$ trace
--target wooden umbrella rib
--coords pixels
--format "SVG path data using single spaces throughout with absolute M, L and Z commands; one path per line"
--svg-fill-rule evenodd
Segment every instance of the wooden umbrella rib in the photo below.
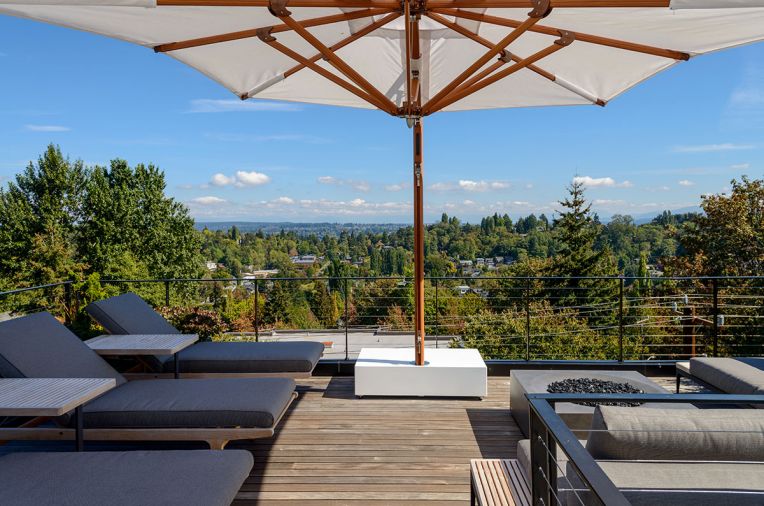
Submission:
M 487 77 L 469 88 L 456 91 L 427 111 L 427 115 L 436 112 L 459 100 L 463 99 L 502 79 L 511 75 L 533 63 L 542 59 L 569 45 L 573 41 L 571 33 L 562 33 L 560 39 L 551 45 L 501 71 Z
M 493 43 L 471 31 L 463 26 L 453 22 L 434 12 L 428 12 L 427 16 L 439 23 L 468 38 L 486 47 L 492 47 Z M 519 62 L 523 59 L 510 52 L 505 50 L 503 55 L 492 66 L 480 73 L 461 85 L 458 89 L 465 88 L 472 85 L 501 67 L 509 61 Z M 556 75 L 534 64 L 530 64 L 526 68 L 554 83 L 571 91 L 571 89 L 560 84 Z M 592 94 L 588 92 L 584 95 L 574 90 L 573 92 L 593 101 L 594 104 L 602 106 L 606 105 L 605 101 L 596 97 Z
M 161 53 L 226 42 L 256 37 L 258 30 L 270 27 L 260 27 L 262 28 L 249 29 L 222 34 L 204 37 L 169 43 L 161 44 L 154 47 L 155 52 Z M 303 20 L 301 24 L 306 27 L 319 26 L 380 15 L 388 13 L 393 9 L 381 8 L 373 8 L 332 15 Z M 277 33 L 292 30 L 285 24 L 271 26 L 271 33 Z
M 289 15 L 278 16 L 307 42 L 317 50 L 337 69 L 367 93 L 377 99 L 381 106 L 380 108 L 393 114 L 397 114 L 397 106 L 388 98 L 378 90 L 349 65 L 326 46 L 299 23 Z
M 283 54 L 298 62 L 304 66 L 309 68 L 323 77 L 336 84 L 353 94 L 366 101 L 375 107 L 385 110 L 379 102 L 373 97 L 369 95 L 364 91 L 352 85 L 338 76 L 323 68 L 284 45 L 274 39 L 265 42 L 269 45 Z
M 290 7 L 319 8 L 373 8 L 400 9 L 400 2 L 393 0 L 291 0 Z M 269 7 L 269 0 L 157 0 L 157 6 L 162 7 L 167 6 L 222 7 Z
M 668 8 L 671 0 L 553 0 L 552 6 L 559 8 Z M 428 8 L 527 8 L 533 6 L 533 2 L 529 0 L 428 0 Z M 291 0 L 290 7 L 333 7 L 340 8 L 363 7 L 368 8 L 379 7 L 393 9 L 400 8 L 400 2 L 392 0 Z M 270 0 L 157 0 L 157 6 L 194 6 L 217 7 L 267 7 Z
M 438 104 L 442 100 L 480 69 L 494 57 L 498 55 L 508 46 L 540 20 L 542 16 L 534 16 L 528 18 L 500 41 L 494 45 L 476 61 L 469 67 L 455 78 L 436 94 L 423 106 L 422 110 L 423 114 L 429 114 Z
M 371 33 L 401 16 L 400 12 L 394 12 L 375 22 L 370 24 L 356 32 L 352 35 L 329 47 L 333 51 L 337 51 L 355 41 Z M 286 71 L 284 75 L 285 78 L 290 76 L 307 67 L 302 62 Z M 313 64 L 323 57 L 321 53 L 317 53 L 313 57 L 306 59 Z
M 590 34 L 567 30 L 575 35 L 577 41 L 606 46 L 629 51 L 642 53 L 677 60 L 687 60 L 691 57 L 688 53 L 615 39 Z M 518 26 L 522 23 L 517 20 L 456 9 L 433 8 L 433 12 L 446 15 L 513 28 Z M 562 29 L 545 25 L 535 25 L 528 31 L 554 36 Z

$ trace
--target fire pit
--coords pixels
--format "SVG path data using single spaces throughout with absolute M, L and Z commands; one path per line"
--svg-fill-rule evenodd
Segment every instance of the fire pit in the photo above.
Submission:
M 569 378 L 550 383 L 547 387 L 547 392 L 552 393 L 581 394 L 593 393 L 624 394 L 637 394 L 646 393 L 641 389 L 633 386 L 627 382 L 621 382 L 591 378 Z M 587 406 L 605 405 L 614 406 L 638 406 L 642 404 L 638 402 L 611 402 L 607 403 L 585 402 L 576 402 L 575 404 Z
M 524 435 L 529 436 L 529 405 L 525 394 L 547 393 L 671 393 L 636 371 L 558 370 L 529 370 L 512 370 L 510 382 L 510 411 Z M 591 425 L 591 420 L 595 407 L 588 403 L 582 404 L 562 402 L 554 404 L 556 411 L 569 428 L 580 433 L 584 438 Z M 657 407 L 689 409 L 694 407 L 686 403 L 673 403 L 665 404 L 645 403 L 642 407 Z

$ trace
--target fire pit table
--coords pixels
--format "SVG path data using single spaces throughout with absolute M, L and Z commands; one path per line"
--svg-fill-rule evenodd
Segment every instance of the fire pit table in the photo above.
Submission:
M 549 393 L 550 384 L 566 380 L 589 379 L 598 381 L 581 383 L 594 383 L 594 388 L 604 388 L 604 390 L 589 391 L 584 393 L 607 393 L 609 388 L 616 385 L 601 384 L 600 382 L 611 382 L 615 384 L 626 384 L 645 393 L 659 393 L 666 394 L 670 392 L 636 371 L 559 370 L 512 370 L 511 374 L 510 387 L 510 407 L 512 415 L 526 438 L 529 436 L 529 406 L 525 394 Z M 573 403 L 558 403 L 555 408 L 562 420 L 573 430 L 587 431 L 590 427 L 594 407 Z M 671 403 L 665 404 L 645 403 L 642 407 L 655 407 L 685 409 L 695 409 L 686 403 Z

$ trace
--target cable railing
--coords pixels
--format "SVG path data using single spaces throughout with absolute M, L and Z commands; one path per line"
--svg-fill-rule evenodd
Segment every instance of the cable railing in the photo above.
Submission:
M 764 355 L 764 277 L 574 277 L 475 277 L 426 277 L 425 300 L 426 347 L 477 347 L 485 359 L 516 361 L 575 360 L 639 361 L 685 360 L 694 356 Z M 411 277 L 340 277 L 132 279 L 101 280 L 96 283 L 67 281 L 0 292 L 0 316 L 5 317 L 47 309 L 83 336 L 99 331 L 81 310 L 89 301 L 130 291 L 138 293 L 181 330 L 197 332 L 204 339 L 229 340 L 318 340 L 328 345 L 325 358 L 352 360 L 364 346 L 410 347 L 414 301 Z

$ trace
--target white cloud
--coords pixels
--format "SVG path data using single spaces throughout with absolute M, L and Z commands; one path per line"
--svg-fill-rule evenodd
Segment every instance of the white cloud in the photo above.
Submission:
M 459 180 L 458 183 L 459 188 L 466 191 L 478 192 L 482 192 L 490 190 L 500 190 L 509 188 L 509 183 L 498 181 L 489 181 Z
M 362 180 L 346 179 L 342 179 L 331 176 L 322 176 L 316 179 L 318 183 L 327 185 L 346 186 L 350 187 L 357 191 L 364 192 L 368 192 L 371 190 L 371 186 L 369 182 Z
M 38 125 L 28 124 L 24 126 L 27 131 L 40 132 L 67 132 L 72 130 L 68 127 L 57 125 Z
M 605 177 L 595 178 L 588 176 L 577 176 L 573 178 L 573 183 L 578 183 L 583 184 L 584 187 L 589 188 L 597 188 L 601 187 L 614 188 L 629 188 L 633 186 L 631 182 L 627 180 L 619 183 L 614 179 L 610 177 Z
M 202 196 L 204 197 L 199 197 L 192 199 L 193 203 L 205 206 L 215 205 L 222 204 L 226 202 L 226 200 L 215 196 Z
M 746 170 L 750 168 L 750 163 L 743 163 L 739 164 L 734 164 L 730 166 L 731 169 L 736 170 Z
M 269 176 L 263 173 L 258 172 L 254 171 L 236 171 L 236 181 L 235 185 L 240 186 L 257 186 L 267 184 L 271 180 Z
M 215 186 L 223 186 L 230 185 L 235 183 L 235 177 L 229 177 L 221 173 L 217 173 L 212 176 L 210 183 Z
M 211 186 L 221 187 L 226 186 L 245 187 L 260 186 L 268 183 L 272 180 L 268 175 L 255 171 L 238 171 L 232 176 L 228 176 L 222 173 L 217 173 L 212 176 L 210 183 L 201 185 L 202 189 Z
M 681 146 L 675 146 L 672 150 L 676 153 L 698 153 L 721 152 L 728 151 L 747 150 L 754 149 L 755 146 L 748 144 L 721 143 L 719 144 L 689 145 Z
M 678 184 L 685 187 L 694 186 L 695 183 L 692 181 L 685 179 L 678 181 Z
M 258 100 L 246 101 L 231 99 L 195 99 L 190 101 L 190 106 L 187 112 L 192 113 L 211 113 L 234 112 L 290 112 L 303 110 L 298 104 Z
M 624 205 L 626 202 L 623 200 L 607 199 L 595 199 L 592 203 L 596 206 L 607 206 Z
M 455 191 L 478 192 L 482 192 L 506 189 L 510 187 L 509 183 L 501 181 L 487 181 L 483 180 L 477 181 L 464 179 L 466 180 L 459 180 L 456 182 L 437 182 L 430 185 L 428 190 L 435 191 Z
M 393 184 L 387 185 L 384 187 L 386 191 L 392 192 L 396 192 L 404 190 L 406 188 L 405 184 L 401 183 L 402 184 Z

